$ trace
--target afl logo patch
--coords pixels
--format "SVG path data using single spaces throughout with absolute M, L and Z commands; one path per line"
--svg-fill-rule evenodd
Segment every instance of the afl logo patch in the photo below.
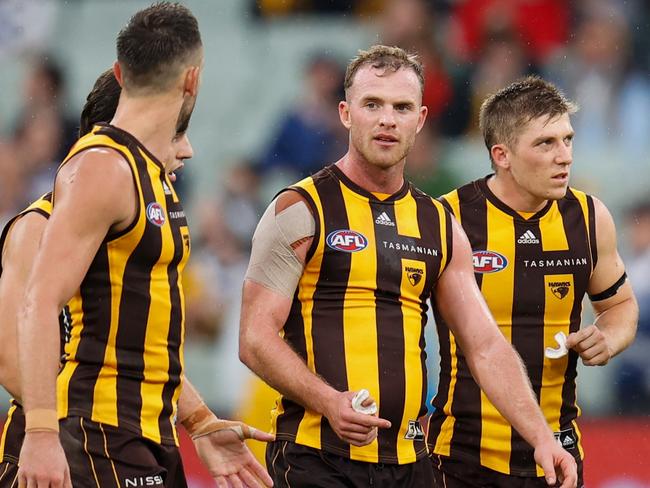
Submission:
M 500 271 L 506 268 L 508 264 L 506 257 L 498 253 L 487 250 L 473 251 L 473 262 L 474 272 L 483 274 L 486 273 L 492 273 Z
M 147 205 L 146 213 L 147 219 L 153 224 L 159 227 L 163 226 L 166 220 L 163 208 L 158 202 L 152 202 Z
M 358 232 L 350 230 L 338 230 L 330 233 L 327 237 L 327 245 L 334 250 L 351 253 L 360 251 L 366 248 L 368 244 L 367 238 Z

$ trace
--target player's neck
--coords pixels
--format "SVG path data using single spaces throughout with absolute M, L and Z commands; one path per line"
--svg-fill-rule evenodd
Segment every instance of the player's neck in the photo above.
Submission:
M 544 208 L 548 200 L 537 197 L 531 194 L 517 184 L 510 176 L 497 173 L 486 181 L 489 188 L 496 197 L 510 208 L 518 212 L 535 213 Z
M 121 96 L 119 104 L 114 117 L 109 123 L 129 133 L 137 139 L 155 156 L 162 161 L 162 156 L 168 149 L 171 141 L 175 134 L 178 117 L 182 103 L 182 99 L 172 99 L 168 96 L 161 95 L 146 97 L 129 97 Z
M 404 180 L 403 173 L 405 161 L 400 162 L 395 165 L 388 168 L 383 168 L 369 163 L 362 158 L 350 151 L 336 163 L 337 167 L 353 182 L 360 187 L 370 192 L 389 194 L 395 193 L 403 186 Z

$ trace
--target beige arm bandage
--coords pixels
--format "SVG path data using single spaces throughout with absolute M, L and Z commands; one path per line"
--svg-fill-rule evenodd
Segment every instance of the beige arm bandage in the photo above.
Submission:
M 246 279 L 256 282 L 288 298 L 292 298 L 304 268 L 304 264 L 295 253 L 292 244 L 306 238 L 313 237 L 315 233 L 315 220 L 304 201 L 300 201 L 288 207 L 276 215 L 275 211 L 276 201 L 274 200 L 269 206 L 260 221 L 254 234 L 250 262 L 246 275 Z
M 181 423 L 193 440 L 219 431 L 228 430 L 235 432 L 242 441 L 246 439 L 253 438 L 255 432 L 254 428 L 247 425 L 242 422 L 219 419 L 204 403 L 191 414 L 182 420 Z

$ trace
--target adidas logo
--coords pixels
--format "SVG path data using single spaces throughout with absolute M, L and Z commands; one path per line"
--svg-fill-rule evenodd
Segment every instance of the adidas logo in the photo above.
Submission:
M 563 447 L 573 447 L 574 442 L 571 438 L 567 436 L 564 439 L 562 442 Z
M 382 212 L 377 218 L 375 221 L 376 224 L 384 225 L 389 226 L 395 226 L 395 224 L 390 218 L 387 214 L 386 212 Z
M 162 184 L 164 192 L 167 195 L 171 195 L 172 193 L 169 187 L 164 180 L 163 182 L 162 180 Z
M 517 241 L 518 244 L 539 244 L 539 240 L 532 231 L 528 230 L 522 235 L 521 235 Z

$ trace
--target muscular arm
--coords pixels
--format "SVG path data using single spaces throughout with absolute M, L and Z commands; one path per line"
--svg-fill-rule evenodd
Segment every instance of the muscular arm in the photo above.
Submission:
M 311 410 L 327 417 L 338 435 L 345 441 L 358 445 L 364 445 L 373 440 L 368 436 L 375 427 L 387 427 L 391 425 L 388 421 L 355 412 L 351 409 L 351 399 L 354 393 L 337 391 L 311 370 L 304 361 L 279 334 L 288 318 L 293 299 L 250 279 L 245 280 L 243 291 L 240 331 L 240 360 L 265 381 L 284 395 Z M 297 192 L 286 192 L 279 197 L 275 209 L 276 214 L 303 199 Z M 312 242 L 312 237 L 294 244 L 294 250 L 300 261 L 304 264 L 307 252 Z M 257 252 L 255 239 L 253 245 L 253 253 Z
M 20 378 L 27 425 L 25 440 L 20 457 L 19 481 L 30 487 L 37 479 L 58 487 L 69 476 L 66 461 L 52 420 L 56 412 L 56 379 L 59 362 L 60 337 L 58 322 L 59 312 L 81 283 L 101 243 L 109 231 L 124 229 L 135 216 L 137 202 L 131 171 L 127 163 L 114 151 L 107 149 L 92 149 L 82 153 L 61 168 L 55 184 L 56 200 L 53 212 L 43 234 L 43 239 L 30 276 L 18 330 Z M 40 419 L 47 418 L 46 429 L 41 428 Z M 39 426 L 37 431 L 30 431 L 31 421 Z
M 28 277 L 38 249 L 42 233 L 47 221 L 46 217 L 36 212 L 30 212 L 14 222 L 7 236 L 2 257 L 3 273 L 0 279 L 0 382 L 12 396 L 20 400 L 21 395 L 20 388 L 18 362 L 17 326 L 19 314 L 19 308 L 23 301 L 24 294 L 27 284 Z
M 611 297 L 591 302 L 596 315 L 594 324 L 583 328 L 577 332 L 569 335 L 567 339 L 567 347 L 575 349 L 580 355 L 585 365 L 604 365 L 613 357 L 628 347 L 634 339 L 638 320 L 638 306 L 630 283 L 626 280 Z M 611 215 L 603 203 L 594 197 L 598 261 L 589 282 L 588 291 L 590 295 L 597 295 L 611 288 L 623 275 L 625 268 L 617 249 L 615 225 Z
M 556 445 L 554 438 L 537 403 L 521 359 L 499 330 L 477 286 L 472 265 L 471 249 L 466 236 L 457 221 L 453 218 L 453 249 L 452 260 L 441 276 L 434 293 L 434 297 L 439 310 L 448 324 L 465 356 L 473 376 L 490 400 L 501 413 L 536 451 L 547 451 L 560 458 L 554 465 L 562 466 L 566 473 L 575 472 L 575 465 L 571 465 L 572 457 Z M 543 459 L 537 459 L 546 472 L 548 482 L 554 461 L 544 466 Z M 571 486 L 576 481 L 567 480 L 565 475 L 566 486 Z

